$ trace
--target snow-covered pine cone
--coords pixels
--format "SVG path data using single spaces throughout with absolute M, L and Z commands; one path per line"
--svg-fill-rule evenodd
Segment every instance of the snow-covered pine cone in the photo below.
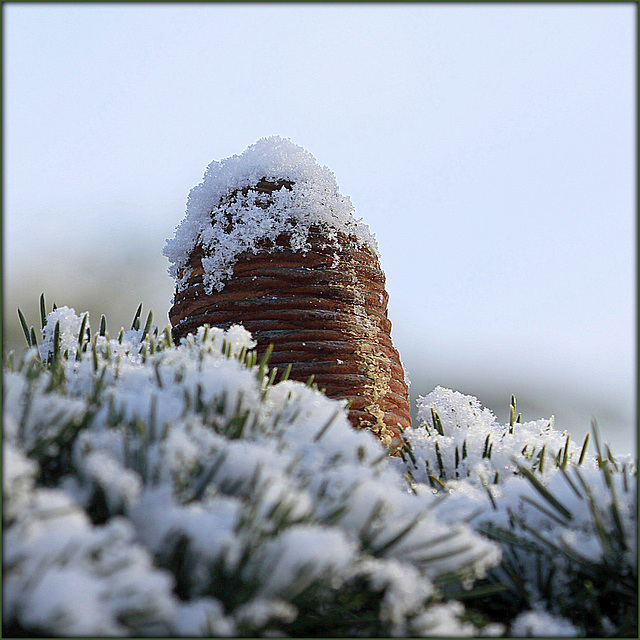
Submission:
M 312 374 L 319 388 L 325 388 L 327 397 L 350 400 L 349 419 L 356 428 L 369 428 L 391 449 L 399 444 L 401 430 L 410 426 L 408 387 L 404 370 L 390 336 L 391 324 L 387 316 L 388 295 L 385 289 L 385 278 L 374 249 L 355 234 L 329 227 L 321 218 L 306 226 L 301 249 L 297 220 L 279 207 L 281 232 L 256 239 L 250 249 L 237 252 L 233 259 L 232 272 L 214 286 L 207 282 L 207 263 L 225 242 L 206 243 L 207 234 L 201 232 L 190 252 L 174 272 L 178 283 L 169 316 L 176 342 L 204 324 L 224 328 L 240 323 L 253 334 L 259 355 L 272 343 L 274 349 L 268 363 L 281 371 L 291 363 L 290 379 L 306 382 Z M 249 185 L 226 192 L 208 214 L 210 223 L 234 242 L 246 219 L 274 208 L 274 201 L 295 190 L 295 179 L 264 176 Z

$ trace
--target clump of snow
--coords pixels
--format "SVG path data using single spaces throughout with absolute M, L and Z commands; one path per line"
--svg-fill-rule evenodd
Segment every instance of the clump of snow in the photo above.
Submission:
M 36 377 L 26 376 L 20 373 L 12 372 L 6 373 L 3 377 L 4 402 L 9 406 L 19 408 L 19 412 L 5 418 L 4 432 L 16 439 L 26 452 L 32 450 L 37 444 L 48 440 L 53 441 L 64 429 L 81 422 L 87 411 L 86 404 L 80 399 L 57 393 L 48 393 L 52 375 L 46 370 Z
M 105 493 L 105 497 L 112 511 L 116 511 L 121 505 L 133 502 L 140 493 L 142 484 L 138 475 L 130 470 L 124 469 L 110 456 L 103 451 L 92 451 L 86 455 L 83 466 L 88 479 L 92 479 L 96 485 L 102 488 Z
M 202 246 L 205 255 L 202 260 L 204 286 L 207 293 L 222 289 L 226 280 L 233 272 L 233 266 L 241 253 L 259 251 L 261 241 L 274 241 L 282 234 L 288 234 L 291 250 L 304 252 L 310 249 L 308 237 L 312 227 L 319 226 L 325 234 L 328 247 L 337 247 L 338 232 L 355 238 L 357 242 L 377 252 L 377 244 L 367 225 L 353 216 L 354 208 L 349 198 L 340 194 L 334 175 L 326 166 L 320 166 L 309 152 L 285 138 L 274 136 L 258 140 L 241 154 L 213 162 L 207 167 L 202 182 L 192 189 L 188 197 L 185 217 L 176 230 L 174 238 L 168 240 L 163 252 L 170 262 L 169 274 L 176 279 L 178 291 L 182 290 L 190 273 L 186 267 L 190 254 L 196 246 Z M 287 180 L 293 186 L 278 189 L 271 194 L 264 194 L 255 189 L 258 182 L 265 179 L 272 182 Z
M 285 623 L 292 622 L 298 615 L 297 609 L 289 603 L 283 600 L 277 599 L 270 600 L 261 597 L 257 597 L 238 608 L 235 614 L 236 621 L 239 628 L 264 629 L 270 623 L 276 622 Z M 276 637 L 281 634 L 273 633 Z
M 43 336 L 43 342 L 40 348 L 40 356 L 43 361 L 48 361 L 53 354 L 55 327 L 59 322 L 60 340 L 60 353 L 67 351 L 70 356 L 75 355 L 78 344 L 79 333 L 82 325 L 82 318 L 77 316 L 74 309 L 64 306 L 56 309 L 48 314 L 45 325 L 42 330 Z
M 419 572 L 412 564 L 395 560 L 383 562 L 373 558 L 366 566 L 366 575 L 371 581 L 373 588 L 377 590 L 384 590 L 385 594 L 381 605 L 381 617 L 389 622 L 395 635 L 400 635 L 408 614 L 420 610 L 422 602 L 434 593 L 435 589 L 430 582 L 423 580 Z
M 579 631 L 569 620 L 541 611 L 532 610 L 520 614 L 513 622 L 511 628 L 511 634 L 515 637 L 576 637 L 580 635 Z
M 357 549 L 354 541 L 348 539 L 344 532 L 336 528 L 303 524 L 290 526 L 286 531 L 266 545 L 263 551 L 265 557 L 261 564 L 259 578 L 261 586 L 259 592 L 261 596 L 272 596 L 287 593 L 291 598 L 293 589 L 299 593 L 320 578 L 339 580 L 345 569 L 353 563 Z M 326 549 L 331 549 L 331 553 L 327 554 Z
M 24 507 L 28 505 L 38 471 L 38 464 L 24 456 L 21 451 L 8 441 L 3 447 L 2 473 L 3 517 L 10 519 L 16 517 Z
M 233 619 L 224 615 L 224 608 L 218 600 L 208 597 L 181 603 L 177 606 L 173 622 L 173 634 L 179 637 L 237 637 L 236 626 Z
M 412 631 L 416 636 L 425 637 L 473 637 L 477 635 L 476 630 L 473 624 L 458 621 L 464 611 L 463 606 L 458 601 L 435 606 L 422 614 L 412 621 Z

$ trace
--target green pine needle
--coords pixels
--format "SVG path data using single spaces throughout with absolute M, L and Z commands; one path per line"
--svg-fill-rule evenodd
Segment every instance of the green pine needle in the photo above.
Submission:
M 283 382 L 289 379 L 290 374 L 292 369 L 292 363 L 288 363 L 280 379 L 280 382 Z
M 438 441 L 436 441 L 435 445 L 435 449 L 437 461 L 440 473 L 440 477 L 444 479 L 445 475 L 444 466 L 442 458 Z
M 588 443 L 589 443 L 590 435 L 591 434 L 587 433 L 582 447 L 581 452 L 579 457 L 578 466 L 581 466 L 584 460 L 586 454 Z
M 485 440 L 484 447 L 482 455 L 482 459 L 491 457 L 490 456 L 489 449 L 490 438 L 490 434 L 487 434 L 487 436 Z
M 516 400 L 514 394 L 511 395 L 510 410 L 510 420 L 509 418 L 510 433 L 513 433 L 513 427 L 516 421 Z
M 32 346 L 37 346 L 37 339 L 34 327 L 32 325 L 30 328 L 31 342 Z
M 54 329 L 53 346 L 53 350 L 50 363 L 50 367 L 53 371 L 55 369 L 60 359 L 60 321 L 57 321 Z
M 258 379 L 262 380 L 266 374 L 268 361 L 274 349 L 274 344 L 269 344 L 262 356 L 260 360 L 256 374 Z M 257 359 L 257 353 L 256 356 Z
M 40 309 L 41 327 L 43 330 L 46 323 L 46 318 L 45 297 L 43 292 L 40 297 Z
M 431 414 L 434 426 L 439 435 L 444 436 L 444 431 L 441 420 L 437 412 L 431 406 Z
M 152 310 L 150 310 L 147 317 L 141 338 L 143 341 L 148 334 L 150 330 L 153 317 L 153 315 Z
M 278 371 L 277 367 L 275 367 L 271 369 L 268 380 L 267 384 L 267 388 L 273 385 Z
M 561 525 L 566 525 L 566 520 L 561 519 L 555 515 L 552 511 L 546 508 L 527 496 L 522 496 L 521 499 L 526 503 L 530 504 L 550 518 L 556 522 Z
M 20 308 L 17 310 L 21 326 L 24 333 L 28 348 L 32 346 L 32 344 L 29 329 L 25 318 Z
M 546 449 L 546 443 L 542 448 L 538 456 L 538 466 L 540 473 L 544 472 L 545 457 Z
M 140 317 L 142 310 L 142 303 L 140 303 L 134 316 L 133 321 L 131 327 L 132 330 L 138 330 L 140 327 Z
M 570 438 L 570 434 L 567 434 L 566 443 L 564 449 L 561 465 L 560 466 L 564 468 L 567 464 L 568 462 L 569 448 Z
M 539 494 L 567 520 L 571 520 L 573 516 L 569 510 L 554 496 L 549 491 L 529 470 L 523 467 L 514 459 L 514 462 L 522 475 L 526 477 Z
M 592 417 L 591 422 L 591 429 L 594 437 L 594 441 L 597 453 L 597 461 L 600 466 L 603 460 L 602 451 L 600 443 L 600 439 L 599 428 L 596 419 Z
M 336 409 L 330 417 L 316 434 L 314 437 L 314 442 L 319 441 L 324 435 L 337 416 L 339 415 L 340 409 Z
M 78 346 L 77 353 L 79 354 L 81 353 L 85 336 L 85 331 L 88 317 L 88 313 L 84 313 L 82 318 L 81 327 L 78 336 Z
M 414 518 L 389 540 L 374 550 L 374 555 L 379 557 L 383 555 L 394 546 L 396 545 L 412 531 L 422 519 L 422 514 L 420 514 Z

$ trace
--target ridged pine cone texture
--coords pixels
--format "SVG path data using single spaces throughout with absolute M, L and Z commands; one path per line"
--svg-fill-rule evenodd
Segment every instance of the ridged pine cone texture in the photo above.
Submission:
M 204 324 L 222 328 L 241 323 L 255 338 L 259 355 L 272 343 L 274 349 L 268 363 L 282 370 L 291 363 L 290 379 L 306 382 L 312 374 L 319 388 L 324 388 L 327 397 L 349 400 L 349 419 L 355 428 L 368 428 L 391 450 L 401 442 L 401 430 L 410 426 L 410 404 L 404 370 L 390 336 L 391 324 L 387 316 L 388 295 L 385 289 L 385 278 L 375 254 L 369 247 L 342 233 L 338 233 L 338 247 L 325 241 L 322 230 L 317 225 L 309 232 L 308 241 L 311 249 L 303 253 L 290 250 L 289 238 L 283 234 L 256 253 L 246 252 L 240 255 L 223 289 L 209 294 L 204 290 L 202 259 L 206 255 L 201 246 L 196 245 L 185 268 L 189 276 L 184 289 L 177 291 L 169 313 L 174 340 L 178 341 Z M 263 193 L 289 186 L 284 180 L 277 183 L 261 180 L 254 189 Z

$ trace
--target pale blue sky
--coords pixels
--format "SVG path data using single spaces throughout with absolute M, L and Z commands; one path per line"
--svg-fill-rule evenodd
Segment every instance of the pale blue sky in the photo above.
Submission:
M 524 379 L 609 399 L 622 411 L 629 435 L 635 410 L 636 4 L 93 4 L 3 4 L 4 53 L 4 236 L 5 282 L 30 264 L 73 261 L 75 250 L 99 240 L 102 257 L 131 246 L 158 252 L 183 216 L 187 193 L 200 179 L 208 162 L 240 153 L 260 137 L 276 134 L 289 137 L 331 168 L 341 188 L 377 236 L 387 277 L 394 339 L 414 380 L 422 367 L 446 386 L 452 371 L 507 376 L 516 388 Z

